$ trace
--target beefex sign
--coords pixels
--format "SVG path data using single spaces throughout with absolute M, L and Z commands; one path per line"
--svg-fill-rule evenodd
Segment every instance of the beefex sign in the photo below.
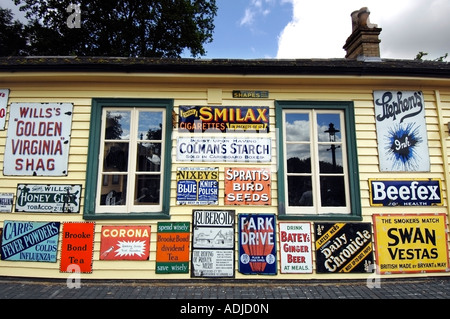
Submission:
M 370 198 L 371 206 L 423 206 L 442 205 L 441 181 L 438 179 L 417 179 L 405 180 L 391 179 L 387 180 L 369 179 L 370 189 Z

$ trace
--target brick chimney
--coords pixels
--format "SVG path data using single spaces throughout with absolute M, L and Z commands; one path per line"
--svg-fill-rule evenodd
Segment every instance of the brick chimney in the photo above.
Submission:
M 382 29 L 377 27 L 377 25 L 369 23 L 369 18 L 370 12 L 366 6 L 358 10 L 351 13 L 352 25 L 352 33 L 348 38 L 343 48 L 347 51 L 345 58 L 350 59 L 355 59 L 365 61 L 381 61 L 380 56 L 379 44 L 381 41 L 379 35 Z

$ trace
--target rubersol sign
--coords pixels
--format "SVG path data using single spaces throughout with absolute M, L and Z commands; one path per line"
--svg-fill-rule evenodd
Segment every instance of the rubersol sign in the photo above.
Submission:
M 316 269 L 317 273 L 353 273 L 372 272 L 374 269 L 374 265 L 372 242 L 371 223 L 315 223 L 316 235 L 315 248 L 316 246 Z
M 395 179 L 387 180 L 369 179 L 370 193 L 370 200 L 371 206 L 421 206 L 442 205 L 441 181 L 437 179 L 411 179 L 403 180 Z
M 269 107 L 265 106 L 179 106 L 179 129 L 197 133 L 210 132 L 269 132 Z

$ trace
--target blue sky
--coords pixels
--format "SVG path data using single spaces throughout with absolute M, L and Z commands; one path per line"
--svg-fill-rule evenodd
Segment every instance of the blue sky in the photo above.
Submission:
M 450 0 L 313 0 L 216 0 L 218 11 L 215 20 L 214 41 L 205 45 L 207 53 L 202 59 L 226 58 L 233 59 L 260 59 L 345 58 L 345 52 L 342 48 L 352 30 L 350 13 L 363 7 L 368 7 L 370 13 L 370 22 L 382 28 L 380 48 L 382 58 L 405 59 L 413 59 L 420 50 L 429 54 L 424 59 L 436 59 L 446 53 L 450 54 Z M 12 0 L 0 0 L 0 6 L 14 9 L 17 18 L 21 18 L 21 13 L 15 7 Z M 190 57 L 188 53 L 182 57 Z M 444 61 L 450 61 L 449 57 Z

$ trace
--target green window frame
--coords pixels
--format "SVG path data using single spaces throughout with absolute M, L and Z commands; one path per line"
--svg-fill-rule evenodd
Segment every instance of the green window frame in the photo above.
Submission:
M 87 162 L 85 194 L 83 217 L 88 220 L 117 219 L 170 219 L 170 197 L 172 134 L 173 125 L 172 120 L 173 100 L 168 99 L 92 98 Z M 156 205 L 139 206 L 135 205 L 111 206 L 111 212 L 108 211 L 108 206 L 102 206 L 99 189 L 108 183 L 117 183 L 122 177 L 125 181 L 130 172 L 119 171 L 114 176 L 104 170 L 104 155 L 100 154 L 102 149 L 105 155 L 108 143 L 112 144 L 113 140 L 107 140 L 105 128 L 105 113 L 117 111 L 131 114 L 134 118 L 135 128 L 139 125 L 143 113 L 151 114 L 156 113 L 161 114 L 161 128 L 162 136 L 147 138 L 140 134 L 140 138 L 132 136 L 138 136 L 138 131 L 133 135 L 131 131 L 129 135 L 130 152 L 131 154 L 129 162 L 138 162 L 131 173 L 136 175 L 135 180 L 141 179 L 144 181 L 160 179 L 159 200 Z M 148 145 L 155 144 L 161 147 L 160 161 L 158 168 L 142 171 L 138 168 L 140 159 L 134 159 L 142 149 L 142 145 Z M 136 183 L 128 201 L 136 200 L 138 188 Z M 126 144 L 122 140 L 118 140 L 116 146 Z M 101 182 L 106 177 L 106 183 Z
M 352 101 L 275 101 L 276 115 L 277 120 L 276 125 L 279 140 L 277 152 L 278 160 L 278 217 L 282 220 L 304 220 L 357 221 L 362 221 L 361 201 L 355 126 L 354 105 Z M 308 141 L 291 141 L 287 135 L 286 130 L 290 123 L 286 123 L 287 114 L 307 118 L 312 127 L 309 131 L 311 135 Z M 334 205 L 324 204 L 324 198 L 323 181 L 334 179 L 343 180 L 345 185 L 345 203 Z M 287 155 L 287 152 L 292 152 L 295 147 L 303 148 L 312 154 L 304 163 L 310 160 L 312 169 L 293 173 L 292 167 L 288 169 L 287 161 L 292 155 Z M 335 137 L 330 135 L 329 140 L 319 137 L 318 124 L 321 115 L 324 120 L 329 115 L 338 117 L 344 130 Z M 302 203 L 298 204 L 292 200 L 293 196 L 289 191 L 289 183 L 299 189 L 298 181 L 312 180 L 313 203 L 306 204 Z M 335 166 L 335 150 L 343 163 L 339 169 L 330 173 L 326 166 L 320 159 L 320 154 L 329 156 L 333 155 L 333 162 Z M 298 190 L 290 187 L 301 194 L 302 190 Z M 324 128 L 320 127 L 323 134 Z M 329 129 L 325 131 L 329 134 Z

